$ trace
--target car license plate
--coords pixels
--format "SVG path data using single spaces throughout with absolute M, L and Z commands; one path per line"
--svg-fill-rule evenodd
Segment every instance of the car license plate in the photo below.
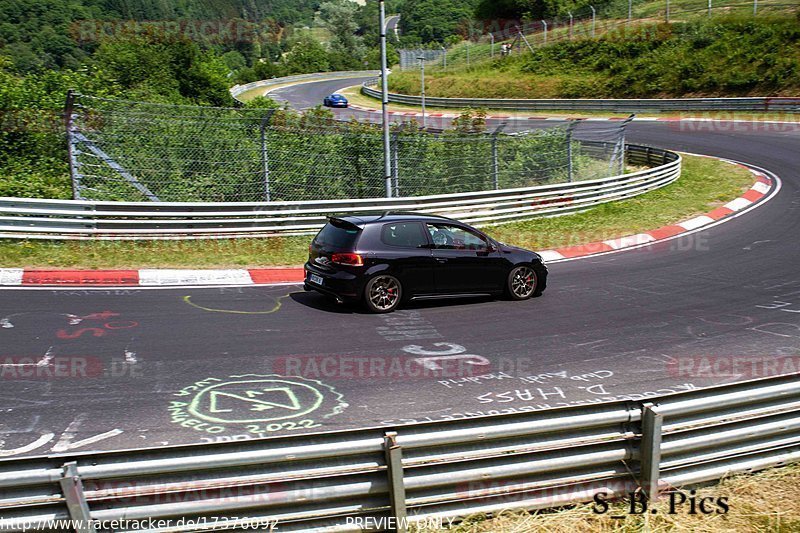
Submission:
M 323 279 L 321 276 L 314 274 L 310 274 L 309 279 L 310 282 L 315 284 L 322 285 L 323 285 Z

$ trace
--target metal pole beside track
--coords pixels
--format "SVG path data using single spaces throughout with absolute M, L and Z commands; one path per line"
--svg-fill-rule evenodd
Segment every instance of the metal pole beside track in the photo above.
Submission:
M 573 38 L 573 23 L 574 21 L 572 12 L 568 12 L 569 18 L 569 40 L 571 41 Z
M 389 123 L 388 106 L 389 102 L 388 95 L 388 73 L 387 58 L 386 37 L 385 0 L 379 0 L 380 10 L 380 31 L 381 65 L 382 97 L 382 117 L 383 137 L 384 159 L 384 170 L 386 193 L 386 197 L 392 197 L 391 145 L 389 127 Z
M 74 200 L 78 200 L 82 199 L 80 195 L 80 187 L 78 175 L 78 168 L 77 156 L 75 148 L 75 139 L 73 134 L 74 124 L 74 107 L 75 93 L 71 88 L 67 93 L 64 111 L 64 122 L 66 133 L 70 175 L 72 188 L 72 195 Z
M 426 112 L 425 87 L 425 59 L 424 55 L 419 57 L 420 62 L 421 80 L 421 97 L 422 119 L 422 125 L 423 129 L 427 127 Z
M 266 131 L 274 110 L 270 110 L 267 115 L 261 120 L 260 127 L 261 152 L 262 160 L 262 168 L 264 183 L 264 197 L 265 201 L 270 202 L 271 200 L 270 179 L 269 160 L 268 154 Z

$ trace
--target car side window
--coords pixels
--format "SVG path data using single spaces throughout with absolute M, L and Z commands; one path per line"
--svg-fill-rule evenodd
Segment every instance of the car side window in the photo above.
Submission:
M 436 249 L 468 250 L 483 251 L 488 250 L 489 246 L 486 240 L 481 236 L 462 227 L 444 224 L 434 224 L 428 223 L 427 228 Z
M 382 228 L 381 240 L 384 244 L 395 247 L 414 248 L 424 248 L 428 247 L 428 241 L 421 224 L 414 222 L 404 222 L 400 223 L 385 224 Z

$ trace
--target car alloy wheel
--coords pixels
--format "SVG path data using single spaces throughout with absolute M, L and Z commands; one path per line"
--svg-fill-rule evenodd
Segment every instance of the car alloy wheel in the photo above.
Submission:
M 370 280 L 366 288 L 366 303 L 371 310 L 381 313 L 392 311 L 397 307 L 401 299 L 402 291 L 399 281 L 392 276 L 386 275 L 380 275 Z
M 535 272 L 532 267 L 525 265 L 521 265 L 512 270 L 509 277 L 509 287 L 512 298 L 518 300 L 523 300 L 531 297 L 535 292 L 537 285 L 537 277 Z

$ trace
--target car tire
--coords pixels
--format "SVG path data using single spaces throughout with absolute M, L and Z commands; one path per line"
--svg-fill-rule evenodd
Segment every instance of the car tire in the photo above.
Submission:
M 540 275 L 536 268 L 531 264 L 521 264 L 514 267 L 509 273 L 506 284 L 505 291 L 507 297 L 512 300 L 519 301 L 524 300 L 541 295 L 543 289 L 540 288 Z
M 378 274 L 370 279 L 365 286 L 363 301 L 367 310 L 373 313 L 388 313 L 396 310 L 403 298 L 403 290 L 400 282 L 396 277 L 386 274 Z

